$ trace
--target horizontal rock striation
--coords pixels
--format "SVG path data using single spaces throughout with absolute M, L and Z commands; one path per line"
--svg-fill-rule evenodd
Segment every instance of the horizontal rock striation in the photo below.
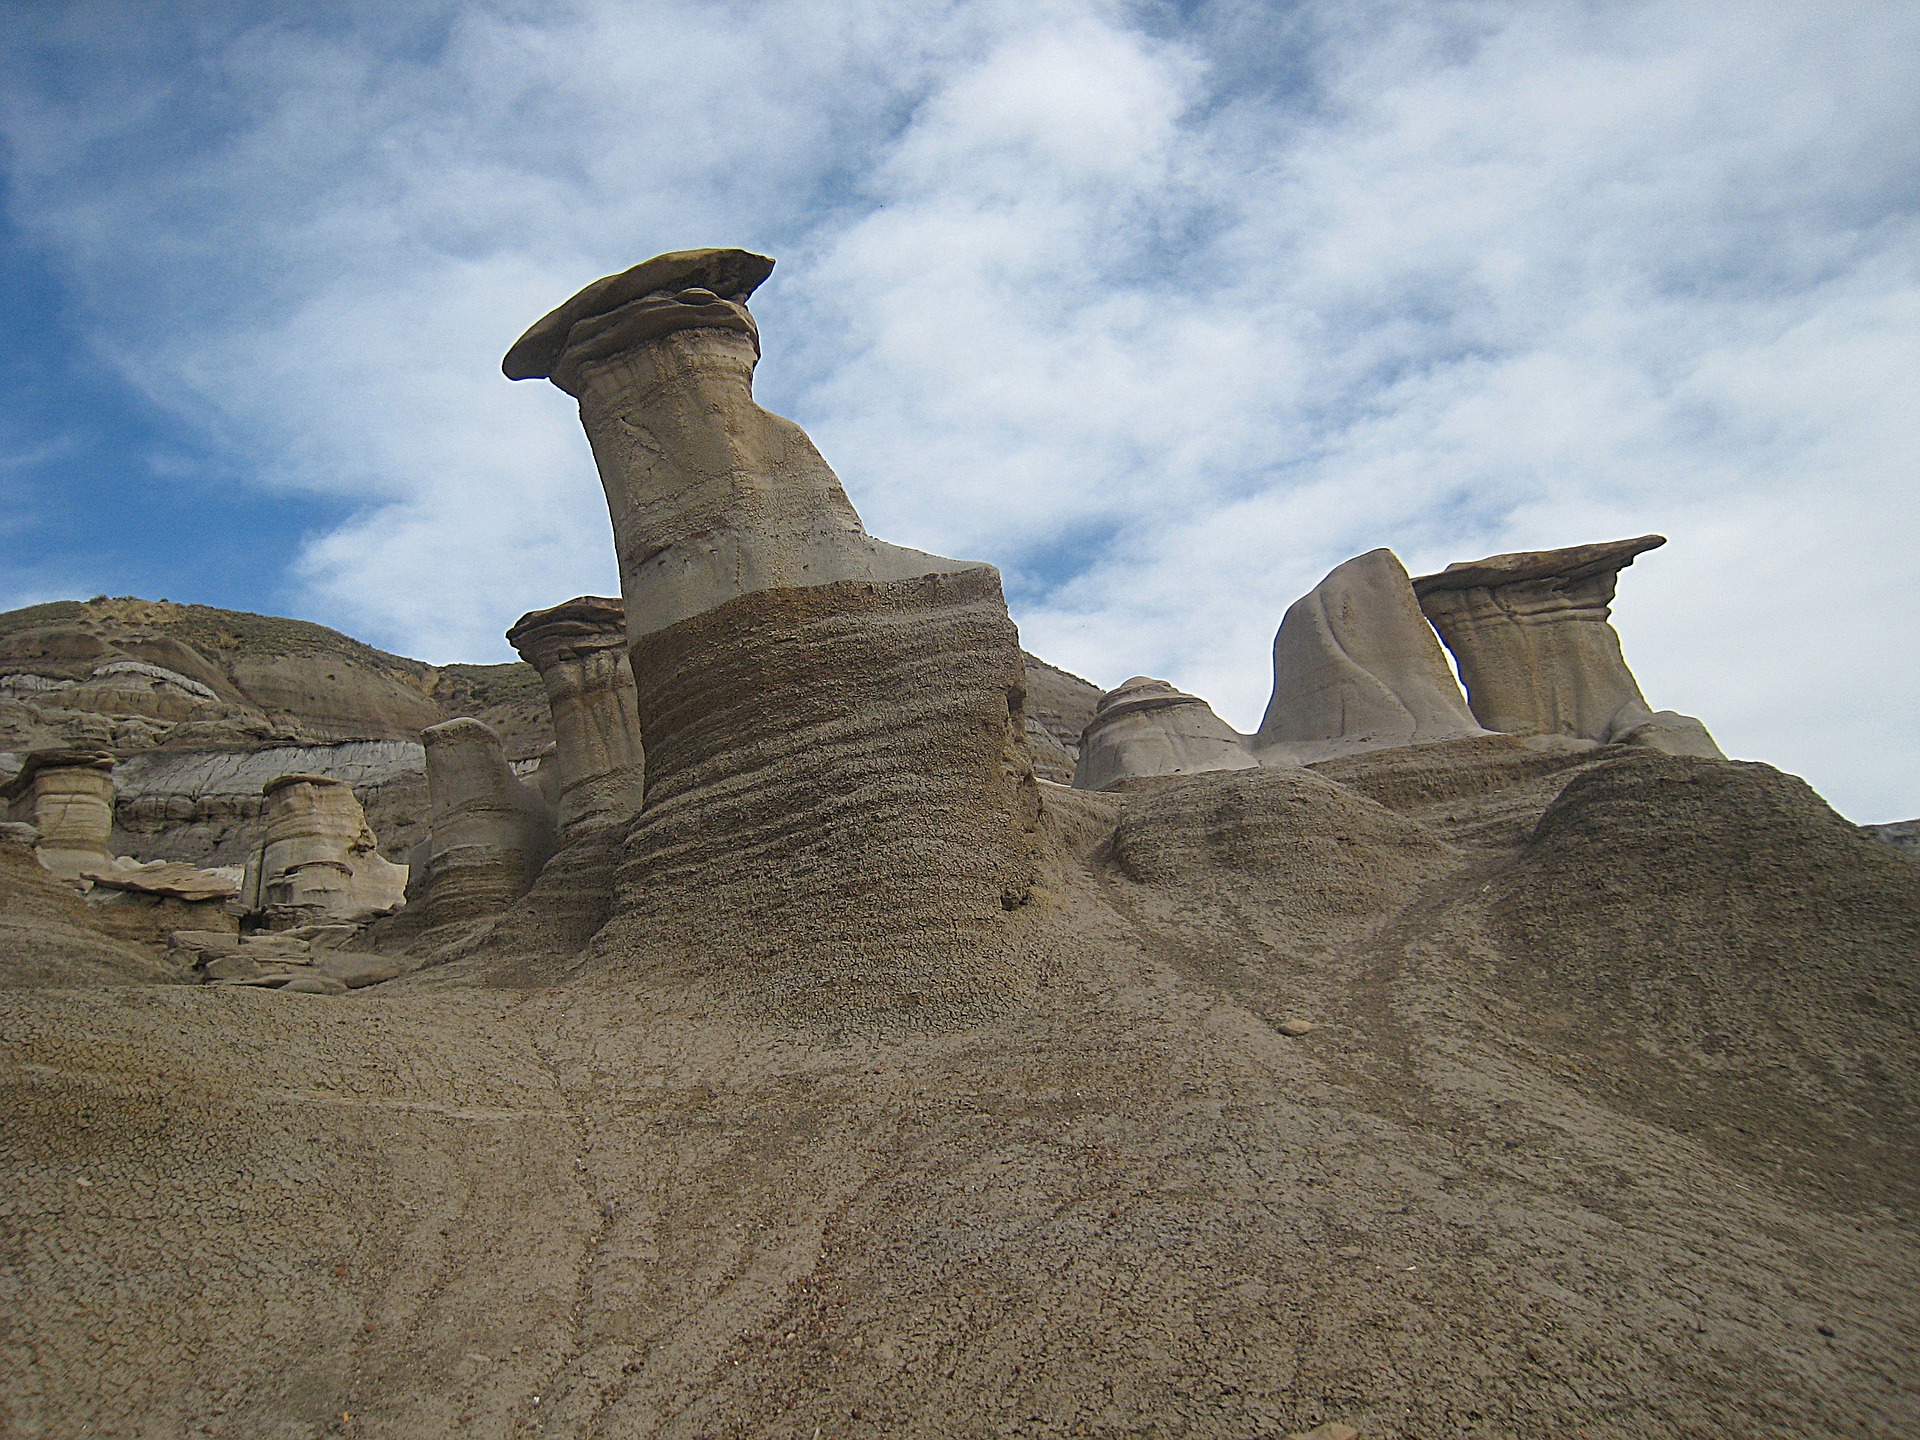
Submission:
M 432 804 L 429 835 L 413 852 L 407 899 L 418 923 L 432 927 L 501 913 L 527 892 L 555 850 L 551 812 L 543 797 L 514 774 L 504 756 L 499 736 L 479 720 L 461 717 L 423 731 Z
M 428 808 L 424 748 L 416 741 L 360 741 L 327 746 L 278 746 L 255 750 L 147 751 L 124 760 L 116 772 L 115 832 L 117 841 L 126 851 L 196 863 L 241 863 L 256 840 L 265 787 L 282 776 L 308 773 L 348 784 L 390 854 L 401 854 L 424 833 Z
M 749 982 L 771 1011 L 964 1008 L 977 992 L 992 928 L 1025 899 L 1034 877 L 1038 796 L 1023 733 L 1024 667 L 995 571 L 985 567 L 888 583 L 860 583 L 758 592 L 638 641 L 632 655 L 648 759 L 647 805 L 630 832 L 611 919 L 593 953 L 637 967 L 685 968 Z

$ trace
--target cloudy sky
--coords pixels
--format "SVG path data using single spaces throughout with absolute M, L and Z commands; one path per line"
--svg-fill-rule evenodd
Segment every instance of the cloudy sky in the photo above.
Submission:
M 1107 686 L 1137 672 L 1174 679 L 1250 729 L 1267 699 L 1271 635 L 1286 606 L 1348 555 L 1390 544 L 1415 573 L 1486 554 L 1660 531 L 1672 541 L 1625 573 L 1615 621 L 1650 700 L 1704 717 L 1729 752 L 1794 769 L 1860 822 L 1920 816 L 1920 11 L 1911 4 L 1443 0 L 1120 4 L 1096 0 L 390 1 L 301 4 L 0 0 L 0 608 L 56 597 L 133 593 L 302 615 L 427 660 L 507 658 L 500 632 L 524 609 L 617 586 L 604 507 L 571 402 L 551 386 L 502 380 L 497 362 L 522 328 L 588 280 L 669 248 L 739 244 L 780 258 L 759 296 L 761 402 L 807 426 L 877 535 L 1000 565 L 1028 648 Z

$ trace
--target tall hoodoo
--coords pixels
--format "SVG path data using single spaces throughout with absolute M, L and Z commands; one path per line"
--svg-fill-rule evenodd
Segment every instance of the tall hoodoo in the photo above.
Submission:
M 1034 875 L 1033 838 L 1039 800 L 1023 726 L 1024 666 L 994 569 L 890 545 L 868 536 L 837 478 L 799 426 L 759 408 L 751 392 L 760 336 L 745 303 L 774 262 L 736 249 L 667 254 L 591 285 L 529 330 L 502 365 L 511 379 L 544 376 L 578 399 L 614 527 L 646 765 L 646 805 L 630 833 L 603 949 L 697 972 L 759 972 L 798 1005 L 933 1001 L 979 950 L 977 932 L 1023 902 Z
M 896 581 L 975 567 L 876 540 L 867 534 L 837 478 L 801 427 L 758 406 L 752 396 L 752 374 L 760 356 L 759 334 L 745 301 L 773 269 L 773 260 L 739 250 L 711 249 L 666 254 L 591 285 L 528 330 L 502 363 L 510 379 L 545 377 L 576 398 L 609 504 L 631 642 L 749 593 L 846 581 Z
M 521 616 L 505 637 L 540 674 L 548 696 L 556 742 L 552 763 L 556 769 L 556 827 L 562 843 L 585 831 L 628 821 L 641 807 L 644 765 L 635 687 L 629 662 L 622 603 L 605 597 L 585 596 Z
M 1101 697 L 1094 717 L 1083 732 L 1074 779 L 1075 788 L 1100 790 L 1130 779 L 1251 768 L 1259 763 L 1245 747 L 1244 739 L 1216 715 L 1206 701 L 1180 691 L 1165 681 L 1137 675 Z
M 1311 761 L 1358 751 L 1416 744 L 1484 733 L 1465 702 L 1432 629 L 1423 616 L 1403 566 L 1391 550 L 1380 548 L 1343 563 L 1287 611 L 1273 644 L 1274 690 L 1254 743 L 1264 762 Z
M 248 858 L 240 898 L 247 910 L 290 921 L 360 921 L 393 909 L 404 901 L 409 868 L 386 860 L 378 854 L 377 839 L 353 791 L 342 779 L 289 773 L 270 780 L 263 789 L 263 833 L 259 845 Z
M 478 719 L 460 718 L 429 727 L 422 732 L 432 810 L 429 837 L 418 849 L 408 903 L 421 905 L 428 925 L 482 917 L 502 911 L 527 892 L 554 850 L 551 812 L 541 796 L 512 773 L 497 733 Z
M 1626 662 L 1609 614 L 1620 571 L 1641 554 L 1667 543 L 1660 535 L 1544 551 L 1510 553 L 1453 565 L 1412 582 L 1422 609 L 1456 657 L 1474 715 L 1490 729 L 1521 736 L 1562 736 L 1598 742 L 1629 740 L 1676 753 L 1719 755 L 1700 723 L 1671 712 L 1652 712 Z
M 45 869 L 66 879 L 78 879 L 84 871 L 112 863 L 110 845 L 114 816 L 114 758 L 105 750 L 61 748 L 29 752 L 19 774 L 8 785 L 6 793 L 16 816 L 37 828 L 36 853 Z

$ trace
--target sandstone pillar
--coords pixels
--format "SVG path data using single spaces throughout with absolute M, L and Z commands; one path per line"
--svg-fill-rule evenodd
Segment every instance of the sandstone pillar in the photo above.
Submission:
M 628 821 L 641 807 L 643 776 L 643 750 L 621 601 L 599 597 L 581 597 L 523 616 L 506 634 L 511 645 L 540 672 L 549 700 L 556 741 L 554 799 L 558 837 L 563 844 L 581 832 Z
M 409 892 L 409 904 L 421 905 L 427 925 L 497 914 L 526 893 L 555 849 L 551 813 L 541 797 L 511 772 L 497 733 L 477 719 L 459 717 L 422 731 L 431 806 L 429 837 L 419 849 L 420 861 Z
M 1251 768 L 1259 763 L 1246 747 L 1245 740 L 1215 714 L 1205 701 L 1179 691 L 1166 681 L 1136 676 L 1100 698 L 1095 715 L 1082 734 L 1074 787 L 1098 791 L 1128 779 Z
M 1423 615 L 1405 571 L 1394 552 L 1382 547 L 1337 566 L 1313 591 L 1289 608 L 1274 641 L 1274 691 L 1253 744 L 1264 763 L 1304 762 L 1372 749 L 1411 745 L 1484 733 L 1466 704 L 1433 631 Z
M 29 753 L 19 774 L 9 783 L 8 791 L 19 817 L 37 828 L 36 852 L 43 867 L 65 879 L 79 879 L 84 870 L 112 865 L 110 845 L 114 818 L 113 756 L 101 749 L 50 749 Z
M 1663 536 L 1650 535 L 1549 551 L 1511 553 L 1453 565 L 1412 582 L 1422 608 L 1455 656 L 1475 715 L 1487 728 L 1519 736 L 1560 736 L 1597 742 L 1624 741 L 1682 754 L 1718 756 L 1720 752 L 1699 722 L 1672 712 L 1652 712 L 1624 659 L 1618 635 L 1609 620 L 1620 571 L 1639 555 L 1666 543 Z
M 377 839 L 348 783 L 318 775 L 288 774 L 274 778 L 263 787 L 262 837 L 248 860 L 241 891 L 242 904 L 250 911 L 297 922 L 357 922 L 391 910 L 404 902 L 409 867 L 387 861 L 378 852 Z
M 1025 899 L 1033 877 L 1038 796 L 1024 730 L 1024 665 L 994 570 L 879 542 L 866 533 L 833 472 L 799 427 L 758 407 L 751 393 L 760 340 L 745 302 L 773 262 L 735 250 L 667 254 L 590 286 L 528 331 L 503 364 L 510 378 L 547 377 L 578 400 L 613 520 L 646 766 L 646 804 L 629 834 L 601 953 L 709 978 L 760 977 L 767 1004 L 796 1007 L 937 1004 L 977 972 L 989 931 Z

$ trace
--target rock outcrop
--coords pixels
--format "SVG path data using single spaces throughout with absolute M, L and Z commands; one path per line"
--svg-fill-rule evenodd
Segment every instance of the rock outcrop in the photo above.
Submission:
M 1673 754 L 1719 757 L 1720 751 L 1699 721 L 1670 711 L 1652 712 L 1626 663 L 1609 614 L 1620 571 L 1641 554 L 1667 543 L 1660 535 L 1545 551 L 1508 553 L 1453 565 L 1412 582 L 1421 607 L 1455 656 L 1474 716 L 1490 730 L 1521 736 L 1559 736 L 1601 743 L 1630 742 Z
M 1287 611 L 1274 643 L 1274 691 L 1253 743 L 1263 763 L 1309 762 L 1364 750 L 1420 744 L 1484 733 L 1464 700 L 1398 557 L 1383 547 L 1343 563 Z
M 613 520 L 629 637 L 633 641 L 752 592 L 853 581 L 890 583 L 972 566 L 876 540 L 867 534 L 836 476 L 799 425 L 761 409 L 752 399 L 752 375 L 760 354 L 758 330 L 744 302 L 773 269 L 773 260 L 738 250 L 712 249 L 666 254 L 589 286 L 531 328 L 502 362 L 509 378 L 546 378 L 577 399 Z
M 378 852 L 378 841 L 350 787 L 336 778 L 291 773 L 270 781 L 265 787 L 262 835 L 257 849 L 248 859 L 240 897 L 245 908 L 279 923 L 354 922 L 393 910 L 404 901 L 409 868 L 387 861 Z
M 347 783 L 389 853 L 403 854 L 424 835 L 428 811 L 424 749 L 417 741 L 375 740 L 320 746 L 270 746 L 254 749 L 165 749 L 141 752 L 122 761 L 116 769 L 115 839 L 122 852 L 199 864 L 243 863 L 258 845 L 267 784 L 285 775 L 315 775 Z
M 1137 675 L 1102 697 L 1081 738 L 1073 783 L 1077 789 L 1102 790 L 1130 779 L 1252 768 L 1260 764 L 1247 749 L 1244 738 L 1224 723 L 1205 701 L 1180 691 L 1165 681 Z
M 43 867 L 62 878 L 78 880 L 87 869 L 111 866 L 113 858 L 110 848 L 114 805 L 113 757 L 104 751 L 87 749 L 50 749 L 29 753 L 22 768 L 7 788 L 10 814 L 37 829 L 36 852 Z
M 563 844 L 582 831 L 625 822 L 639 810 L 643 795 L 644 759 L 621 601 L 600 597 L 580 597 L 521 617 L 505 637 L 539 673 L 548 695 L 555 738 L 553 792 L 558 838 Z M 547 780 L 547 764 L 543 762 L 539 775 Z
M 751 389 L 760 340 L 745 302 L 773 262 L 738 250 L 668 254 L 588 287 L 527 332 L 503 365 L 510 378 L 547 377 L 578 400 L 612 515 L 646 762 L 646 805 L 629 835 L 612 914 L 598 951 L 628 963 L 761 978 L 770 1007 L 962 1006 L 983 961 L 981 931 L 1024 902 L 1033 879 L 1038 796 L 1024 725 L 1025 671 L 995 570 L 883 543 L 867 535 L 833 472 L 799 427 L 758 407 Z
M 432 807 L 428 836 L 416 849 L 407 904 L 419 910 L 422 924 L 438 925 L 500 913 L 527 892 L 554 851 L 552 812 L 538 792 L 515 776 L 504 755 L 499 736 L 480 720 L 460 718 L 430 727 L 422 733 Z

